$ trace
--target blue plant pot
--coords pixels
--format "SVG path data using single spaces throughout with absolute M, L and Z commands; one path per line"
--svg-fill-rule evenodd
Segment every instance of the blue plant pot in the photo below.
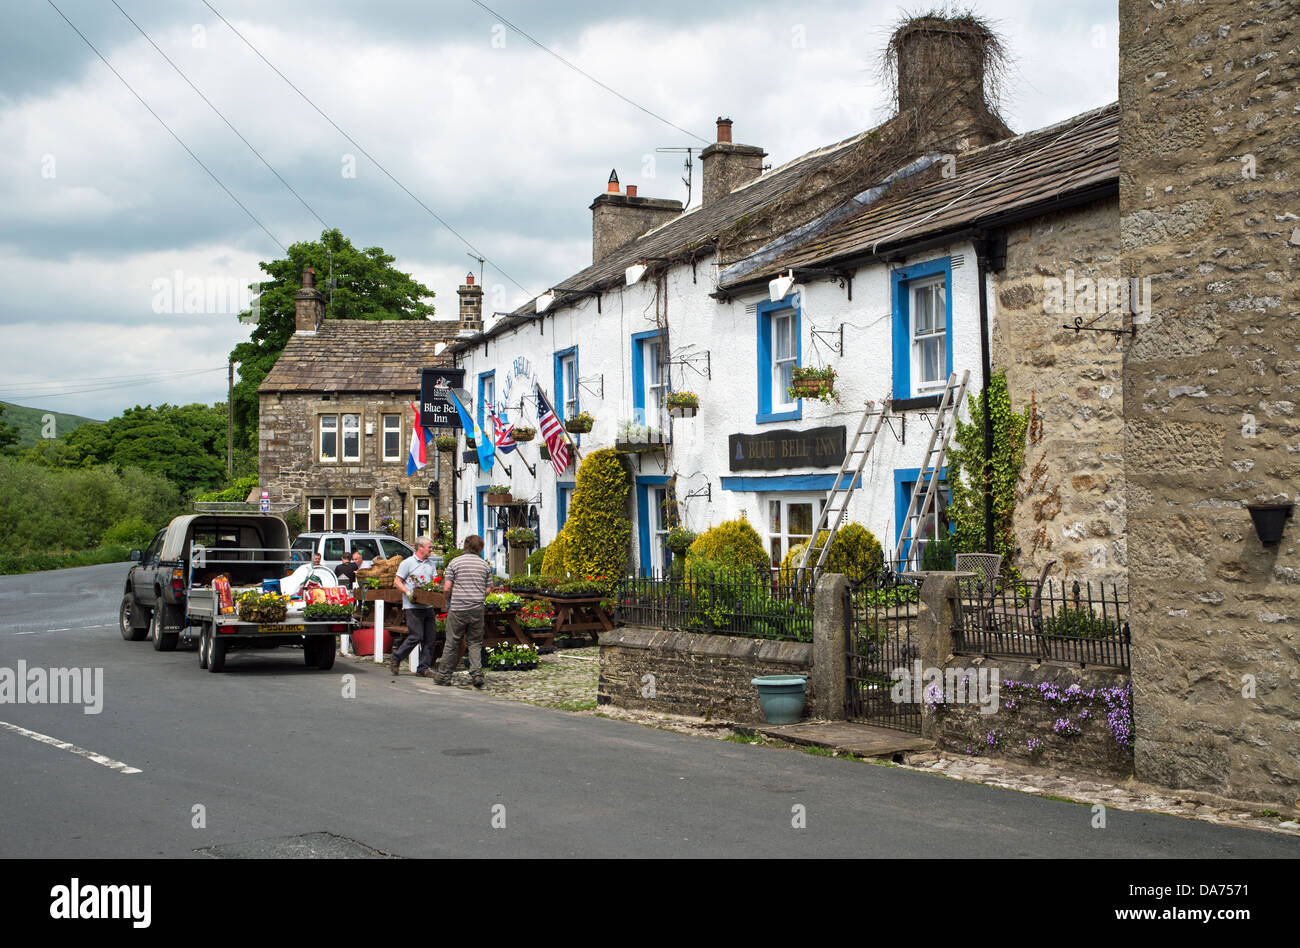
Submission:
M 802 716 L 805 703 L 807 680 L 803 676 L 783 675 L 754 677 L 750 682 L 758 688 L 761 709 L 768 723 L 778 725 L 798 723 Z

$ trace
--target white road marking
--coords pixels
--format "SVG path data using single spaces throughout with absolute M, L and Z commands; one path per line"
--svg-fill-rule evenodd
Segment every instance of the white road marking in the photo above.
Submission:
M 33 630 L 11 633 L 14 635 L 19 635 L 40 634 L 44 633 L 80 630 L 88 630 L 104 628 L 116 628 L 117 624 L 112 623 L 79 627 L 72 627 L 51 629 Z
M 135 774 L 143 772 L 141 770 L 86 749 L 44 734 L 26 729 L 4 721 L 0 721 L 0 725 L 14 732 L 32 739 L 70 752 L 88 759 L 103 766 L 116 770 L 124 774 Z

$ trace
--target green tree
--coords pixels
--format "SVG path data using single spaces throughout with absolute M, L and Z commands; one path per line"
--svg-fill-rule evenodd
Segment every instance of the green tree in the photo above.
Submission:
M 112 465 L 121 468 L 133 468 L 166 477 L 184 493 L 212 488 L 225 482 L 226 411 L 223 403 L 211 406 L 198 404 L 182 406 L 137 406 L 106 422 L 82 425 L 68 436 L 66 458 L 73 466 Z
M 424 319 L 433 316 L 434 307 L 424 301 L 435 296 L 429 288 L 392 266 L 396 259 L 377 246 L 358 251 L 337 229 L 323 231 L 319 241 L 293 243 L 286 258 L 260 263 L 261 268 L 271 279 L 270 285 L 264 282 L 257 300 L 258 322 L 248 341 L 235 346 L 229 358 L 239 364 L 239 379 L 234 388 L 235 441 L 238 447 L 256 450 L 259 405 L 257 391 L 296 329 L 294 296 L 301 287 L 301 275 L 308 266 L 317 272 L 317 286 L 327 296 L 327 318 L 380 320 L 385 319 Z M 333 291 L 325 284 L 331 274 L 335 285 Z
M 11 454 L 13 446 L 19 441 L 20 437 L 18 429 L 14 426 L 9 424 L 4 420 L 5 410 L 5 406 L 0 403 L 0 453 Z
M 983 552 L 985 545 L 985 516 L 984 493 L 986 477 L 993 496 L 993 551 L 1003 555 L 1003 574 L 1014 576 L 1017 547 L 1013 525 L 1016 491 L 1025 455 L 1029 410 L 1018 413 L 1012 411 L 1005 371 L 992 376 L 987 387 L 977 396 L 969 396 L 970 422 L 957 421 L 954 441 L 949 449 L 947 459 L 950 500 L 947 515 L 953 528 L 954 548 L 959 552 Z M 992 464 L 986 468 L 983 419 L 985 397 L 989 399 L 993 435 Z

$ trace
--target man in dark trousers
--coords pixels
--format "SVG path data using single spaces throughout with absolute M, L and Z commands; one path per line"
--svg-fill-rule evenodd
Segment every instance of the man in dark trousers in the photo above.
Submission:
M 408 632 L 403 642 L 392 654 L 390 661 L 390 670 L 394 676 L 398 675 L 401 663 L 418 644 L 421 648 L 417 674 L 423 677 L 435 677 L 430 668 L 435 650 L 437 619 L 433 607 L 419 605 L 411 599 L 412 590 L 437 578 L 437 570 L 431 557 L 432 541 L 428 536 L 418 536 L 415 541 L 416 551 L 415 555 L 404 560 L 398 568 L 395 583 L 396 588 L 402 593 Z
M 444 590 L 449 596 L 445 646 L 435 679 L 437 685 L 451 685 L 451 672 L 458 661 L 462 636 L 466 636 L 471 678 L 474 688 L 480 689 L 484 687 L 481 652 L 484 635 L 484 604 L 492 568 L 480 557 L 485 544 L 481 536 L 471 535 L 465 539 L 463 554 L 453 559 L 444 572 Z

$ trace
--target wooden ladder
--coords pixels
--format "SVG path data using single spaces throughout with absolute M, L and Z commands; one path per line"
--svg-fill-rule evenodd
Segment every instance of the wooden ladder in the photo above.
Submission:
M 904 550 L 908 553 L 909 560 L 916 553 L 914 541 L 919 527 L 927 516 L 936 512 L 939 474 L 942 470 L 948 447 L 956 429 L 956 418 L 965 397 L 970 373 L 967 369 L 959 380 L 955 372 L 950 375 L 944 390 L 923 463 L 914 486 L 892 561 L 896 564 L 901 563 Z
M 878 412 L 873 401 L 867 402 L 854 435 L 812 535 L 805 546 L 797 567 L 799 581 L 803 581 L 811 564 L 813 583 L 819 578 L 827 559 L 829 550 L 845 518 L 853 492 L 859 483 L 868 457 L 876 441 L 882 422 L 891 404 L 886 400 Z

